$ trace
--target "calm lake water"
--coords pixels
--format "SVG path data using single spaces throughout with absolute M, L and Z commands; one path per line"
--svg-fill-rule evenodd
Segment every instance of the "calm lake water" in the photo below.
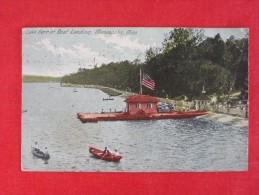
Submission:
M 126 105 L 123 97 L 114 97 L 114 101 L 102 101 L 109 96 L 98 89 L 77 88 L 77 92 L 73 92 L 73 88 L 60 87 L 59 84 L 39 83 L 23 83 L 22 94 L 22 110 L 28 110 L 22 114 L 22 157 L 21 162 L 23 171 L 69 171 L 100 172 L 186 172 L 209 171 L 240 171 L 247 170 L 248 160 L 248 153 L 247 149 L 248 141 L 248 130 L 209 121 L 205 119 L 197 118 L 176 120 L 172 119 L 166 120 L 144 121 L 119 121 L 91 123 L 81 123 L 77 116 L 77 112 L 101 112 L 102 109 L 108 112 L 110 109 L 119 111 L 123 109 Z M 109 162 L 94 158 L 88 151 L 88 146 L 93 146 L 102 149 L 106 146 L 111 150 L 118 149 L 123 158 L 119 163 Z M 38 141 L 40 148 L 47 147 L 51 157 L 47 165 L 43 160 L 33 157 L 31 153 L 31 147 L 34 141 Z

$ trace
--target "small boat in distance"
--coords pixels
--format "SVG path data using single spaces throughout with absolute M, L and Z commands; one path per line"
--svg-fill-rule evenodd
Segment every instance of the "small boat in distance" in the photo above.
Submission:
M 75 88 L 74 87 L 73 92 L 77 92 L 77 89 Z
M 108 161 L 119 162 L 122 157 L 123 156 L 112 154 L 114 153 L 105 153 L 107 154 L 103 153 L 103 151 L 102 150 L 92 147 L 89 146 L 89 152 L 94 156 L 99 159 Z
M 103 101 L 108 100 L 113 100 L 115 99 L 110 97 L 110 96 L 107 98 L 103 98 Z
M 33 156 L 40 158 L 44 160 L 49 160 L 50 159 L 50 155 L 47 153 L 45 153 L 38 149 L 32 147 L 32 152 Z

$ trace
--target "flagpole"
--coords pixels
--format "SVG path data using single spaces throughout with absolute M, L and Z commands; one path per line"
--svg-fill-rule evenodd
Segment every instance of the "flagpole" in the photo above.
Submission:
M 140 67 L 140 94 L 142 94 L 142 71 Z

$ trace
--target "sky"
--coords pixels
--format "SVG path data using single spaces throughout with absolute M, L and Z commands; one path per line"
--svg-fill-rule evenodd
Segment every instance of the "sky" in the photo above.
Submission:
M 161 48 L 166 34 L 175 28 L 127 28 L 122 27 L 114 28 L 104 28 L 94 27 L 85 28 L 24 28 L 22 31 L 22 75 L 32 75 L 51 76 L 58 77 L 77 72 L 79 68 L 91 69 L 111 62 L 118 62 L 126 60 L 131 61 L 137 59 L 143 62 L 145 58 L 145 51 L 151 47 L 156 47 Z M 224 40 L 233 35 L 236 38 L 242 38 L 246 36 L 247 29 L 241 28 L 203 28 L 205 37 L 214 37 L 218 32 Z

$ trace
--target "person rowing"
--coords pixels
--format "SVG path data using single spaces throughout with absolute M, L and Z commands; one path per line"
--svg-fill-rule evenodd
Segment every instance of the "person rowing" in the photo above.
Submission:
M 101 159 L 101 160 L 106 156 L 110 154 L 109 150 L 107 148 L 106 146 L 103 152 L 103 155 Z
M 105 155 L 110 153 L 110 152 L 107 148 L 106 146 L 103 152 L 104 155 L 105 153 Z
M 38 144 L 39 143 L 35 142 L 34 147 L 35 151 L 38 152 L 39 150 Z

